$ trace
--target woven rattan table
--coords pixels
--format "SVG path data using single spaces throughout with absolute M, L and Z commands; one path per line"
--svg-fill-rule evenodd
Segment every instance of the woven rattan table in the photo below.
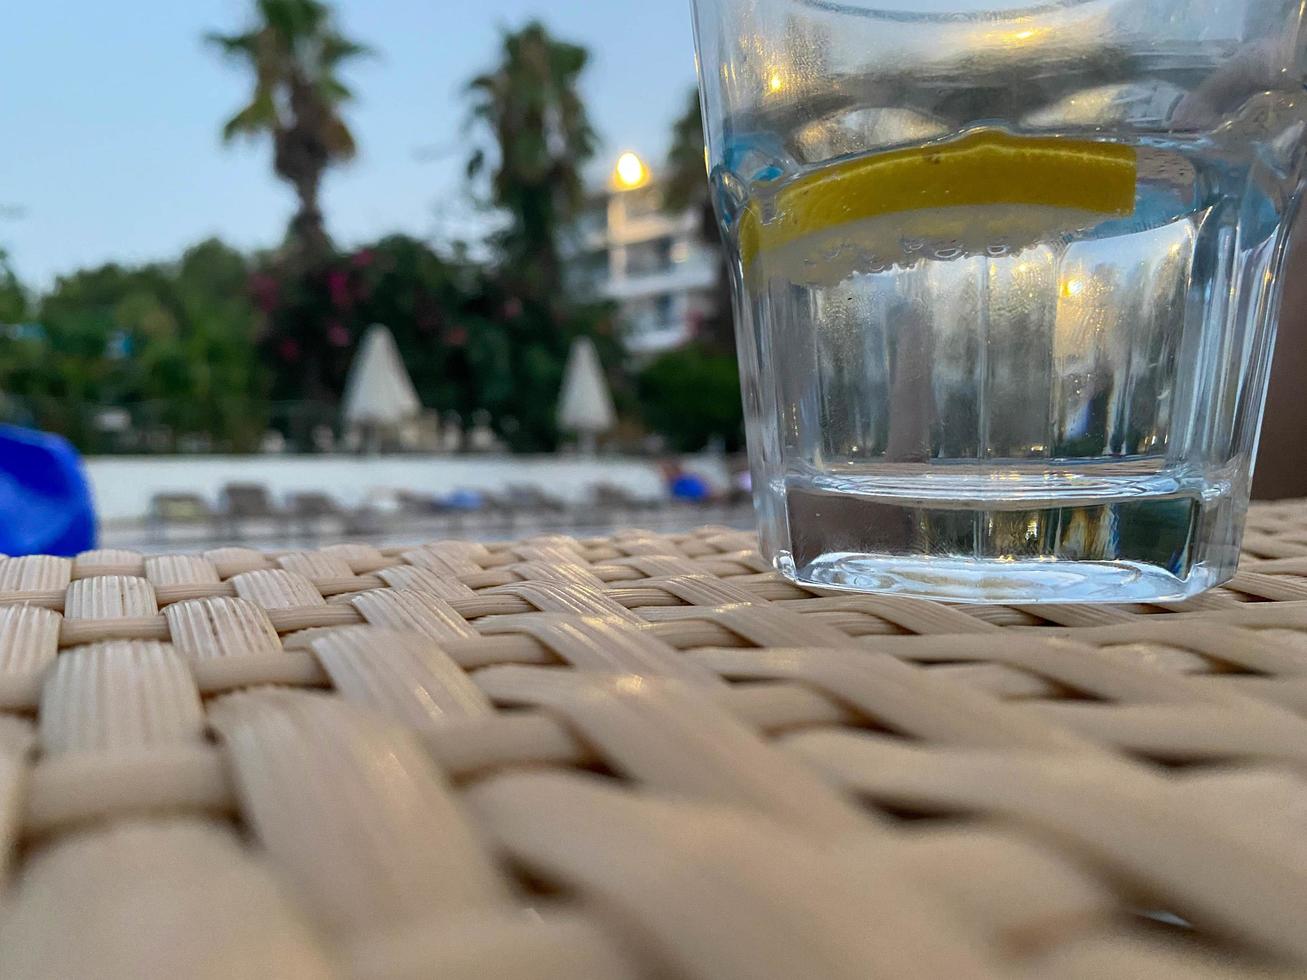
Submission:
M 812 593 L 779 580 L 754 553 L 750 535 L 716 528 L 672 536 L 629 531 L 601 541 L 552 536 L 485 546 L 454 541 L 385 551 L 354 544 L 280 555 L 226 548 L 195 556 L 146 557 L 121 550 L 0 561 L 0 833 L 7 872 L 0 907 L 0 977 L 775 978 L 1164 977 L 1305 976 L 1307 956 L 1307 503 L 1254 508 L 1244 569 L 1232 585 L 1179 608 L 946 606 L 914 600 Z

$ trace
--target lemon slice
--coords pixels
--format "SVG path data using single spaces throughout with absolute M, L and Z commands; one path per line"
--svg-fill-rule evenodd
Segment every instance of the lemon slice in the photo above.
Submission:
M 746 266 L 758 256 L 821 232 L 854 222 L 893 216 L 892 229 L 898 240 L 933 237 L 965 242 L 997 240 L 1015 248 L 1045 235 L 1133 213 L 1138 162 L 1134 148 L 1117 144 L 1049 137 L 1023 137 L 995 131 L 979 131 L 952 142 L 897 150 L 843 163 L 798 178 L 751 202 L 740 217 L 739 246 Z

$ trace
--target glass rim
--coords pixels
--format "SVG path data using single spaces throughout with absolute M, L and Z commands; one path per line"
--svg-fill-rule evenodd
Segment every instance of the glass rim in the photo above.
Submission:
M 939 23 L 982 22 L 987 20 L 1016 18 L 1096 3 L 1101 0 L 1046 0 L 1022 6 L 1001 7 L 997 9 L 951 10 L 932 12 L 875 6 L 876 0 L 794 0 L 798 5 L 838 14 L 905 23 Z M 951 3 L 962 3 L 966 0 L 947 0 Z

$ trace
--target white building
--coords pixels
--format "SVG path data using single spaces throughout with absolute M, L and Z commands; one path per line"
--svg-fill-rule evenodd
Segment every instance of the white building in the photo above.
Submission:
M 621 155 L 606 188 L 594 195 L 579 228 L 578 274 L 601 294 L 620 304 L 627 348 L 633 355 L 649 355 L 678 347 L 694 337 L 699 323 L 712 310 L 717 282 L 717 243 L 704 240 L 699 214 L 693 210 L 671 215 L 663 211 L 660 187 L 646 165 L 632 152 Z

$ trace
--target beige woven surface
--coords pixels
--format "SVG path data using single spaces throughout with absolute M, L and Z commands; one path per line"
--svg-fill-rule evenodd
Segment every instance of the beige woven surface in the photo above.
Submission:
M 150 559 L 123 551 L 0 560 L 0 977 L 413 977 L 580 978 L 1301 977 L 1307 962 L 1307 503 L 1253 509 L 1243 570 L 1232 585 L 1175 610 L 1156 607 L 949 607 L 906 599 L 816 595 L 779 580 L 754 553 L 749 535 L 716 529 L 670 536 L 628 532 L 600 541 L 551 537 L 491 546 L 452 542 L 384 552 L 356 544 L 276 556 L 240 549 Z

